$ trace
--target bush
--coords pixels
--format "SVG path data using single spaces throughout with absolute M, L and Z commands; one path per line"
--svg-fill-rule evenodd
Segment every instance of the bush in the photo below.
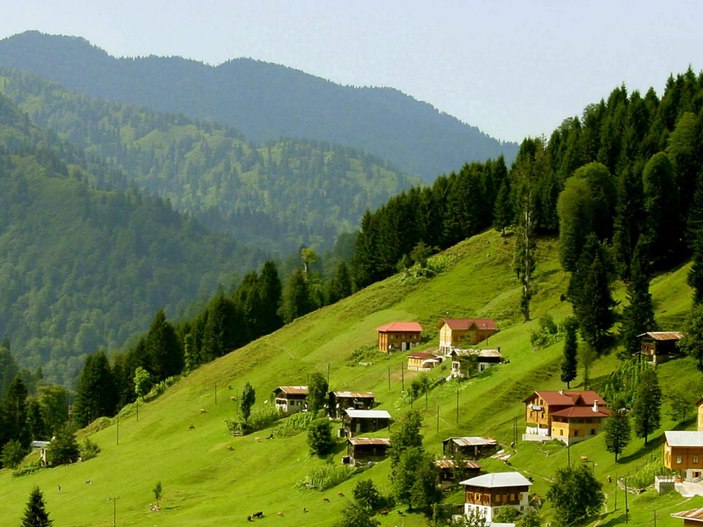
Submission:
M 299 490 L 313 490 L 324 491 L 337 485 L 348 479 L 360 470 L 346 465 L 338 465 L 326 464 L 324 466 L 313 468 L 307 476 L 297 482 L 295 486 Z
M 308 430 L 308 443 L 311 453 L 321 457 L 327 455 L 333 450 L 335 443 L 332 434 L 332 429 L 331 422 L 325 418 L 314 420 Z
M 86 438 L 80 447 L 80 456 L 83 461 L 91 459 L 97 456 L 100 451 L 100 447 L 95 443 L 88 438 Z
M 7 468 L 15 469 L 22 461 L 27 453 L 18 440 L 9 440 L 4 446 L 2 450 L 2 465 Z
M 48 457 L 52 465 L 59 465 L 67 463 L 71 463 L 77 460 L 80 454 L 79 448 L 73 431 L 70 428 L 66 427 L 58 432 L 50 444 L 48 450 Z

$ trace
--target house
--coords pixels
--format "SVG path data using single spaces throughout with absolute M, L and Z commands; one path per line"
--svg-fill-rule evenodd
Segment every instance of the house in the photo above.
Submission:
M 680 518 L 684 520 L 683 526 L 692 526 L 699 527 L 703 526 L 703 508 L 698 508 L 679 512 L 670 514 L 672 518 Z
M 372 409 L 375 403 L 375 397 L 373 392 L 357 391 L 331 391 L 328 396 L 328 409 L 330 417 L 337 419 L 342 419 L 345 410 L 350 408 L 355 409 L 361 409 L 365 410 Z
M 471 375 L 472 371 L 468 371 L 469 366 L 475 369 L 478 373 L 503 362 L 503 357 L 499 348 L 491 349 L 464 349 L 454 348 L 446 355 L 452 358 L 452 366 L 450 374 L 450 378 L 467 377 Z M 475 362 L 475 366 L 471 365 Z
M 359 434 L 373 432 L 389 426 L 391 419 L 390 414 L 384 410 L 362 410 L 348 409 L 344 412 L 342 433 L 348 437 L 358 436 Z
M 435 367 L 441 363 L 441 358 L 431 353 L 425 352 L 414 352 L 408 355 L 408 361 L 407 368 L 408 370 L 423 371 L 427 371 Z
M 674 331 L 666 332 L 657 331 L 659 332 L 648 332 L 638 335 L 640 342 L 640 354 L 649 362 L 655 366 L 679 355 L 678 342 L 683 336 L 683 333 Z
M 398 351 L 406 351 L 418 345 L 421 339 L 422 327 L 418 322 L 393 322 L 377 328 L 378 334 L 378 344 L 379 350 L 383 352 Z
M 491 523 L 496 512 L 501 508 L 511 507 L 522 513 L 529 507 L 529 489 L 532 482 L 519 472 L 500 472 L 481 475 L 459 483 L 465 487 L 465 501 L 464 514 L 468 515 L 476 511 L 484 517 L 487 524 Z
M 46 466 L 48 463 L 47 458 L 47 454 L 51 441 L 33 441 L 30 443 L 30 447 L 33 452 L 39 452 L 40 458 L 40 462 L 42 466 Z
M 452 348 L 468 345 L 475 345 L 485 340 L 499 331 L 495 321 L 493 319 L 479 318 L 474 319 L 443 319 L 439 326 L 439 348 L 442 353 L 449 353 Z
M 433 464 L 440 474 L 440 478 L 442 481 L 446 481 L 454 479 L 455 465 L 455 461 L 451 459 L 441 459 L 433 461 Z M 463 473 L 467 475 L 471 474 L 477 476 L 481 469 L 481 465 L 477 461 L 465 459 L 459 462 L 461 467 L 463 467 Z
M 443 454 L 445 458 L 452 458 L 459 455 L 464 458 L 469 459 L 473 459 L 495 453 L 498 448 L 498 444 L 495 439 L 488 437 L 469 436 L 471 437 L 451 437 L 443 440 Z
M 308 386 L 279 386 L 274 391 L 275 407 L 285 414 L 293 414 L 307 409 L 307 404 Z
M 386 458 L 388 449 L 390 448 L 390 440 L 386 438 L 371 438 L 359 437 L 353 438 L 349 437 L 347 441 L 348 445 L 348 453 L 346 458 L 343 462 L 353 465 L 363 464 L 367 463 L 380 461 Z
M 525 406 L 526 431 L 522 440 L 540 440 L 559 439 L 568 445 L 592 437 L 600 431 L 604 421 L 610 414 L 605 402 L 595 391 L 536 391 L 524 400 Z
M 703 432 L 695 431 L 665 431 L 664 458 L 664 466 L 671 470 L 678 471 L 679 475 L 685 480 L 690 481 L 703 476 Z

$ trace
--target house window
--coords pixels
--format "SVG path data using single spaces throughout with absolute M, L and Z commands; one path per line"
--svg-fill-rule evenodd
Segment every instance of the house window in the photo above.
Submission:
M 682 464 L 682 457 L 681 455 L 677 455 L 676 458 L 676 464 Z
M 578 436 L 578 432 L 579 432 L 578 430 L 574 430 L 574 436 Z
M 692 462 L 695 464 L 698 464 L 699 462 L 699 457 L 698 455 L 694 455 L 692 458 Z
M 591 429 L 591 435 L 595 435 L 596 433 L 596 429 Z

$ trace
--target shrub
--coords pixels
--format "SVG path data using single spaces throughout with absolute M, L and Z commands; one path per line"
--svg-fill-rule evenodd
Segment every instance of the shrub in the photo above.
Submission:
M 2 465 L 7 468 L 15 469 L 22 461 L 27 453 L 25 448 L 23 448 L 20 442 L 16 440 L 9 440 L 4 446 L 2 450 Z
M 311 453 L 320 456 L 324 456 L 330 453 L 334 447 L 335 443 L 332 434 L 332 428 L 331 423 L 327 418 L 322 418 L 314 421 L 308 429 L 308 443 Z
M 348 479 L 359 470 L 347 465 L 338 465 L 326 464 L 322 466 L 313 468 L 307 476 L 297 482 L 295 486 L 299 490 L 313 490 L 324 491 L 337 485 Z
M 80 456 L 83 461 L 91 459 L 97 456 L 100 451 L 100 447 L 95 443 L 88 438 L 86 438 L 80 447 Z

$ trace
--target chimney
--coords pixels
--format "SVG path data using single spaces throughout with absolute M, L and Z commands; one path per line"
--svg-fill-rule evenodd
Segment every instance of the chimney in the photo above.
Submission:
M 596 400 L 594 400 L 592 411 L 594 412 L 598 412 L 599 411 L 598 406 L 598 401 Z

